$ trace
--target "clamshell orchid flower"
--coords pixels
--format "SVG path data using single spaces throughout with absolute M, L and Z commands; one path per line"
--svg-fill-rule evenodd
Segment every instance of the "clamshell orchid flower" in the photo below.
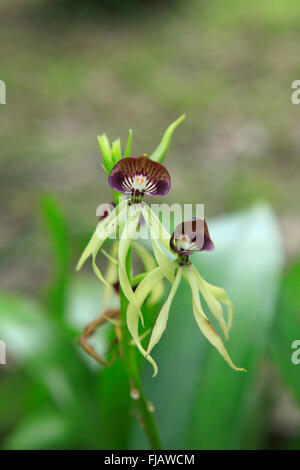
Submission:
M 100 281 L 107 283 L 96 263 L 96 258 L 99 251 L 103 246 L 106 240 L 112 236 L 119 235 L 118 254 L 117 258 L 119 283 L 128 300 L 135 308 L 143 324 L 143 318 L 140 307 L 137 303 L 126 268 L 126 259 L 133 241 L 137 238 L 141 214 L 149 228 L 155 258 L 163 273 L 171 282 L 173 281 L 174 265 L 165 255 L 159 242 L 168 247 L 169 234 L 164 228 L 158 218 L 153 212 L 150 207 L 143 202 L 144 195 L 161 196 L 169 192 L 171 182 L 169 173 L 163 165 L 144 156 L 136 158 L 130 157 L 119 160 L 112 169 L 108 181 L 113 190 L 126 196 L 111 212 L 101 219 L 93 236 L 78 262 L 77 269 L 81 267 L 88 257 L 92 255 L 92 263 L 94 271 Z
M 136 323 L 135 326 L 134 337 L 139 349 L 152 365 L 154 370 L 154 377 L 157 373 L 158 369 L 156 364 L 150 354 L 155 345 L 159 342 L 166 328 L 170 309 L 174 297 L 183 277 L 186 279 L 190 287 L 192 295 L 192 304 L 195 319 L 201 331 L 210 343 L 214 346 L 229 365 L 229 366 L 238 371 L 245 371 L 245 369 L 236 367 L 230 357 L 219 334 L 214 329 L 204 312 L 201 301 L 202 297 L 211 313 L 218 323 L 227 342 L 233 318 L 233 306 L 224 289 L 213 285 L 204 280 L 188 258 L 195 252 L 208 251 L 214 250 L 214 245 L 210 237 L 207 225 L 205 219 L 193 219 L 179 224 L 174 231 L 170 239 L 170 247 L 173 252 L 177 254 L 177 269 L 173 285 L 165 302 L 157 318 L 151 334 L 147 350 L 143 348 L 139 340 Z M 137 301 L 140 305 L 147 295 L 147 291 L 153 289 L 155 283 L 164 276 L 159 266 L 156 270 L 143 280 L 144 285 L 140 284 L 135 292 Z M 222 304 L 228 307 L 228 317 L 226 321 L 223 312 Z M 133 315 L 133 307 L 129 306 L 128 319 Z

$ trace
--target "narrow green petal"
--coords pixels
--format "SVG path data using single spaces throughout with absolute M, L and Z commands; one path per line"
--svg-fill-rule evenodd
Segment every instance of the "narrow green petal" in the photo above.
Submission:
M 102 248 L 101 251 L 108 260 L 112 263 L 116 265 L 118 265 L 118 261 L 117 259 L 113 257 Z
M 108 226 L 113 219 L 118 215 L 120 219 L 125 213 L 125 207 L 127 211 L 128 200 L 124 200 L 103 220 L 100 222 L 98 224 L 95 231 L 83 252 L 78 262 L 76 267 L 76 271 L 79 271 L 85 262 L 92 254 L 95 245 L 99 238 L 98 233 Z
M 148 355 L 144 348 L 142 346 L 140 341 L 140 337 L 138 331 L 139 320 L 139 316 L 135 307 L 133 304 L 129 304 L 127 311 L 127 323 L 128 329 L 132 336 L 138 348 L 144 357 L 150 362 L 153 367 L 154 371 L 154 377 L 157 373 L 158 369 L 156 364 L 152 357 Z M 144 278 L 136 289 L 135 294 L 136 302 L 139 307 L 143 304 L 146 298 L 153 289 L 155 285 L 163 279 L 164 275 L 160 268 L 158 266 Z
M 103 170 L 106 174 L 108 176 L 109 176 L 109 172 L 103 163 L 102 165 L 101 163 L 101 166 Z
M 170 252 L 171 252 L 170 245 L 169 246 L 170 240 L 170 235 L 169 233 L 162 224 L 156 214 L 152 211 L 150 207 L 144 203 L 143 204 L 142 209 L 143 215 L 148 226 L 155 235 L 157 239 L 159 239 L 163 246 Z
M 131 155 L 131 147 L 132 137 L 133 133 L 131 129 L 130 128 L 129 133 L 128 140 L 126 146 L 124 154 L 124 158 L 130 157 Z
M 145 269 L 145 271 L 150 272 L 156 268 L 156 264 L 155 259 L 151 253 L 141 244 L 137 242 L 133 242 L 133 247 L 136 252 L 141 260 Z M 151 291 L 148 301 L 151 306 L 159 302 L 162 297 L 164 293 L 164 288 L 163 281 L 160 281 L 156 286 L 155 290 Z
M 226 305 L 228 310 L 228 317 L 227 326 L 229 332 L 231 328 L 234 316 L 234 309 L 233 305 L 226 292 L 225 289 L 208 283 L 207 281 L 203 280 L 207 288 L 214 297 L 220 302 L 224 305 Z
M 104 165 L 108 172 L 110 172 L 111 168 L 111 149 L 109 141 L 105 133 L 100 136 L 98 136 L 98 141 L 102 154 Z
M 146 271 L 151 271 L 156 268 L 156 264 L 154 258 L 150 252 L 143 245 L 139 243 L 134 241 L 132 244 L 133 248 L 136 252 L 141 260 Z
M 159 244 L 157 239 L 159 236 L 159 232 L 154 228 L 157 228 L 155 222 L 153 223 L 153 215 L 152 211 L 150 217 L 148 209 L 151 211 L 149 207 L 144 205 L 142 208 L 142 212 L 146 223 L 150 231 L 151 240 L 154 253 L 156 259 L 158 264 L 161 268 L 164 273 L 166 278 L 172 283 L 174 282 L 174 272 L 175 266 L 174 262 L 170 260 L 166 254 L 164 253 Z
M 113 142 L 112 145 L 112 161 L 113 165 L 117 163 L 122 158 L 121 145 L 120 138 L 119 138 Z
M 128 277 L 126 266 L 126 260 L 128 252 L 139 223 L 140 208 L 138 205 L 134 207 L 136 210 L 133 216 L 134 206 L 130 206 L 128 218 L 125 224 L 120 238 L 119 245 L 119 279 L 120 285 L 125 295 L 129 302 L 133 304 L 137 310 L 140 316 L 143 325 L 143 318 L 141 310 L 137 304 L 135 295 L 132 289 L 131 283 Z
M 165 276 L 172 284 L 174 281 L 174 271 L 176 266 L 173 261 L 171 261 L 163 251 L 160 246 L 158 242 L 155 238 L 152 238 L 152 245 L 155 257 L 159 266 L 160 266 L 165 275 Z
M 232 369 L 239 371 L 245 371 L 245 369 L 236 367 L 232 361 L 225 347 L 221 338 L 215 331 L 205 315 L 202 308 L 199 295 L 197 283 L 193 271 L 189 268 L 185 268 L 185 272 L 192 292 L 193 302 L 193 309 L 195 318 L 198 325 L 203 334 L 213 346 L 217 349 L 220 354 L 229 365 Z
M 152 154 L 150 157 L 153 160 L 161 163 L 164 159 L 168 150 L 171 140 L 174 131 L 179 124 L 185 119 L 185 115 L 183 114 L 174 122 L 168 127 L 164 134 L 160 143 L 156 149 Z
M 181 280 L 182 276 L 182 269 L 183 268 L 179 267 L 176 275 L 174 283 L 170 291 L 169 295 L 158 316 L 152 331 L 147 350 L 147 354 L 150 354 L 155 345 L 159 342 L 166 328 L 170 309 L 172 302 Z
M 76 266 L 76 271 L 79 271 L 85 262 L 91 255 L 94 247 L 98 239 L 97 232 L 97 227 L 93 234 L 86 247 L 81 255 L 79 260 Z M 100 221 L 99 224 L 101 223 Z
M 203 296 L 206 303 L 209 309 L 214 316 L 218 322 L 224 334 L 226 341 L 228 341 L 228 330 L 223 314 L 223 310 L 222 306 L 218 300 L 214 297 L 208 288 L 204 280 L 194 266 L 191 267 L 195 275 L 199 291 Z
M 106 286 L 104 287 L 103 296 L 103 300 L 102 304 L 103 310 L 106 310 L 109 304 L 113 291 L 111 286 L 118 280 L 118 270 L 117 266 L 113 263 L 108 263 L 107 270 L 106 268 L 105 278 L 109 286 L 110 287 Z M 111 249 L 111 257 L 113 257 L 117 256 L 118 252 L 118 242 L 115 241 Z
M 94 272 L 99 280 L 105 284 L 106 286 L 110 287 L 110 286 L 103 276 L 101 272 L 96 263 L 96 261 L 97 255 L 102 246 L 107 239 L 111 234 L 115 232 L 117 223 L 117 218 L 122 215 L 121 214 L 120 212 L 119 216 L 117 216 L 111 221 L 109 225 L 104 228 L 100 230 L 98 230 L 97 237 L 98 235 L 98 240 L 95 245 L 93 249 L 92 256 L 92 265 Z

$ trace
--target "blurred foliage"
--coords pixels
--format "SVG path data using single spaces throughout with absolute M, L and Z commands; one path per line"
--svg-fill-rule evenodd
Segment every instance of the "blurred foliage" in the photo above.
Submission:
M 249 2 L 205 0 L 153 2 L 105 0 L 101 1 L 2 0 L 0 7 L 1 78 L 7 82 L 7 104 L 0 109 L 1 162 L 1 258 L 0 337 L 8 342 L 8 365 L 0 367 L 0 438 L 1 448 L 122 448 L 146 446 L 136 421 L 122 365 L 118 360 L 110 369 L 100 369 L 79 350 L 76 341 L 84 326 L 101 311 L 101 290 L 94 278 L 73 274 L 75 254 L 79 254 L 94 225 L 90 210 L 100 202 L 111 200 L 100 166 L 96 135 L 106 130 L 109 136 L 127 138 L 127 128 L 138 129 L 132 154 L 152 153 L 162 128 L 185 110 L 185 132 L 178 131 L 171 148 L 172 191 L 166 201 L 205 202 L 210 216 L 244 209 L 261 200 L 267 200 L 281 217 L 290 216 L 293 222 L 284 243 L 299 239 L 299 107 L 290 104 L 290 83 L 299 77 L 299 27 L 300 9 L 298 0 L 254 0 Z M 267 208 L 261 208 L 214 220 L 211 231 L 218 248 L 209 258 L 203 253 L 197 262 L 204 277 L 227 288 L 236 306 L 236 318 L 229 347 L 233 360 L 249 369 L 246 376 L 230 371 L 204 341 L 193 321 L 187 288 L 183 284 L 171 311 L 169 327 L 155 354 L 160 366 L 159 376 L 153 382 L 147 364 L 144 373 L 145 390 L 155 405 L 165 444 L 173 447 L 300 448 L 299 367 L 291 363 L 291 343 L 299 337 L 299 261 L 289 265 L 278 288 L 283 252 L 274 216 Z M 63 209 L 49 195 L 43 199 L 41 209 L 48 232 L 43 234 L 34 210 L 44 191 L 63 201 Z M 91 341 L 103 353 L 111 334 L 107 327 Z
M 210 223 L 211 233 L 217 248 L 214 254 L 203 253 L 193 260 L 207 281 L 226 286 L 235 306 L 236 315 L 229 345 L 230 354 L 237 364 L 247 368 L 247 374 L 236 373 L 229 368 L 201 336 L 192 315 L 190 294 L 186 285 L 182 285 L 172 308 L 168 328 L 155 353 L 160 372 L 156 379 L 152 379 L 149 365 L 145 364 L 144 379 L 147 395 L 153 401 L 165 448 L 263 448 L 269 441 L 269 429 L 265 425 L 269 418 L 270 409 L 264 406 L 268 387 L 260 370 L 267 351 L 272 350 L 272 363 L 280 369 L 282 377 L 299 401 L 299 377 L 296 366 L 291 364 L 291 341 L 295 339 L 295 328 L 299 319 L 299 300 L 296 289 L 300 280 L 299 263 L 284 276 L 279 303 L 277 301 L 282 261 L 282 248 L 276 221 L 269 208 L 261 206 L 233 216 L 221 218 Z M 68 269 L 62 270 L 61 264 L 69 237 L 61 208 L 51 197 L 42 201 L 43 214 L 51 237 L 55 264 L 54 279 L 42 304 L 22 296 L 2 293 L 0 297 L 0 337 L 7 342 L 8 364 L 1 367 L 0 408 L 0 434 L 3 448 L 104 448 L 108 449 L 143 448 L 147 445 L 135 418 L 134 402 L 130 402 L 128 382 L 119 359 L 111 368 L 101 369 L 79 349 L 76 340 L 85 324 L 98 315 L 101 308 L 101 288 L 98 282 L 85 276 L 75 279 Z M 93 339 L 95 348 L 105 350 L 110 338 L 110 327 Z M 146 311 L 149 323 L 153 322 L 155 311 Z M 280 447 L 289 447 L 288 439 L 280 441 Z M 290 447 L 295 446 L 296 434 L 290 441 Z

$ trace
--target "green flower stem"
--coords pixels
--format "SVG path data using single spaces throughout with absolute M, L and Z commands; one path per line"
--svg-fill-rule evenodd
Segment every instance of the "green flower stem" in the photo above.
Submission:
M 142 386 L 139 369 L 136 361 L 135 346 L 131 345 L 131 336 L 127 327 L 126 314 L 128 305 L 128 301 L 120 287 L 120 305 L 122 329 L 121 340 L 121 345 L 122 357 L 130 383 L 132 398 L 135 399 L 139 410 L 143 429 L 148 439 L 151 449 L 162 449 L 161 443 L 158 432 L 153 410 L 151 410 L 151 406 L 144 393 Z M 130 269 L 130 262 L 127 262 L 127 268 Z M 127 259 L 131 259 L 129 255 Z

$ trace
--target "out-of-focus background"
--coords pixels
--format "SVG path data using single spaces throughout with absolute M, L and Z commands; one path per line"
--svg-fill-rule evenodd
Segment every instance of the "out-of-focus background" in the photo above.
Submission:
M 291 103 L 291 83 L 299 77 L 300 6 L 298 0 L 250 0 L 246 2 L 211 0 L 85 0 L 2 0 L 0 7 L 0 77 L 7 85 L 6 105 L 0 105 L 1 162 L 0 189 L 1 220 L 0 251 L 0 338 L 7 342 L 7 365 L 0 365 L 0 440 L 2 448 L 129 448 L 146 446 L 130 408 L 127 385 L 120 363 L 102 371 L 76 347 L 76 339 L 86 322 L 99 314 L 101 292 L 88 267 L 83 274 L 74 274 L 75 262 L 96 222 L 95 211 L 98 204 L 112 199 L 102 167 L 96 136 L 105 131 L 111 140 L 120 137 L 125 144 L 129 129 L 133 129 L 133 155 L 153 152 L 167 126 L 184 112 L 187 119 L 177 128 L 165 162 L 173 180 L 166 202 L 203 203 L 217 246 L 216 254 L 202 257 L 199 265 L 211 282 L 226 285 L 236 305 L 236 324 L 230 346 L 235 362 L 248 368 L 247 379 L 234 375 L 205 345 L 191 318 L 182 317 L 190 309 L 184 285 L 179 295 L 168 339 L 164 339 L 157 354 L 162 366 L 158 379 L 150 380 L 150 368 L 145 367 L 145 387 L 155 407 L 166 448 L 300 448 L 300 366 L 294 341 L 300 339 L 300 240 L 299 191 L 300 107 Z

